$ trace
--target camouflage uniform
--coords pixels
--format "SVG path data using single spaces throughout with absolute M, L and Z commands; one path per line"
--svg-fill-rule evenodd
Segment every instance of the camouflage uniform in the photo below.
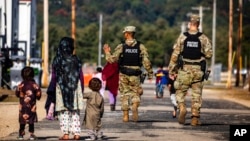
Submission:
M 185 97 L 189 88 L 193 89 L 191 93 L 192 97 L 192 108 L 191 106 L 192 117 L 200 117 L 200 110 L 202 103 L 202 91 L 203 85 L 202 78 L 204 73 L 205 72 L 201 71 L 201 66 L 197 64 L 203 60 L 212 58 L 212 47 L 211 42 L 207 36 L 203 34 L 199 37 L 199 39 L 201 43 L 201 52 L 204 56 L 197 60 L 195 60 L 187 59 L 183 58 L 184 63 L 183 68 L 178 68 L 177 65 L 178 56 L 183 50 L 184 46 L 184 42 L 187 37 L 183 34 L 181 34 L 178 38 L 176 42 L 173 47 L 173 52 L 171 56 L 169 67 L 169 73 L 170 75 L 177 74 L 177 77 L 174 86 L 176 90 L 176 98 L 178 105 L 179 110 L 182 105 L 185 111 L 186 112 Z M 189 31 L 189 34 L 195 34 L 199 31 Z M 185 118 L 183 123 L 180 124 L 184 124 L 185 120 Z M 186 113 L 184 113 L 184 118 L 186 114 Z M 186 63 L 184 62 L 190 62 L 188 63 L 184 64 Z
M 140 83 L 140 75 L 136 76 L 131 76 L 124 74 L 120 72 L 119 77 L 119 86 L 121 105 L 121 110 L 128 110 L 130 109 L 130 105 L 136 102 L 136 103 L 140 103 L 140 97 L 143 93 L 143 90 Z M 153 73 L 151 63 L 148 57 L 149 57 L 147 51 L 147 50 L 143 44 L 140 44 L 140 48 L 141 52 L 140 54 L 142 57 L 142 62 L 143 66 L 146 70 L 148 73 L 148 77 L 149 79 L 153 78 Z M 124 45 L 120 44 L 115 48 L 114 54 L 106 53 L 106 60 L 111 63 L 113 62 L 117 62 L 119 59 L 119 57 L 123 50 L 123 46 Z M 134 47 L 135 46 L 137 42 L 135 38 L 132 42 L 125 41 L 126 44 L 132 47 Z M 140 69 L 140 66 L 127 66 L 125 67 L 136 69 Z

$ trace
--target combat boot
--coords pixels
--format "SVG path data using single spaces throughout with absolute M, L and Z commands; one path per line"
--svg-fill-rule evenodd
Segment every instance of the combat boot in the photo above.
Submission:
M 201 125 L 200 118 L 200 111 L 198 106 L 196 105 L 199 105 L 194 102 L 192 102 L 192 105 L 191 110 L 192 116 L 191 125 L 194 126 Z
M 128 122 L 129 120 L 129 114 L 128 110 L 124 110 L 123 113 L 123 122 Z
M 140 103 L 137 102 L 133 103 L 132 108 L 132 117 L 134 122 L 137 122 L 138 120 L 138 108 L 139 104 Z
M 197 126 L 201 125 L 200 118 L 196 116 L 192 116 L 191 125 L 193 126 Z
M 179 115 L 178 120 L 179 124 L 185 124 L 185 117 L 187 113 L 186 107 L 184 103 L 180 103 L 179 106 Z

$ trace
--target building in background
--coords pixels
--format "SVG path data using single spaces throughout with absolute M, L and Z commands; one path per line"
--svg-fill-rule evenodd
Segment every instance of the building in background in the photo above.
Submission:
M 10 82 L 7 83 L 13 90 L 16 86 L 21 80 L 20 74 L 21 69 L 25 66 L 30 66 L 35 68 L 37 73 L 36 74 L 37 78 L 36 79 L 40 85 L 41 65 L 42 60 L 41 57 L 41 47 L 36 45 L 36 14 L 37 16 L 36 9 L 36 0 L 0 0 L 0 44 L 1 54 L 8 54 L 2 58 L 1 65 L 7 60 L 4 58 L 8 58 L 13 61 L 13 65 L 9 70 Z M 0 76 L 2 76 L 3 71 L 1 72 Z M 1 68 L 2 70 L 7 68 Z

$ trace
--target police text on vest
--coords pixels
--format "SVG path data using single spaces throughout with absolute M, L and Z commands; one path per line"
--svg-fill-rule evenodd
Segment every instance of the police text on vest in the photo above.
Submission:
M 138 49 L 126 49 L 125 52 L 128 53 L 138 53 Z

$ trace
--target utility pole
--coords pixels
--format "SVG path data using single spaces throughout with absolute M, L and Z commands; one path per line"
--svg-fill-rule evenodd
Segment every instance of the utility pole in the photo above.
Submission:
M 186 23 L 184 22 L 182 22 L 181 27 L 181 33 L 182 35 L 185 31 L 186 33 Z
M 203 11 L 206 10 L 210 10 L 210 8 L 208 7 L 198 6 L 200 7 L 192 7 L 192 10 L 198 10 L 199 12 L 200 22 L 200 26 L 199 30 L 201 33 L 203 29 L 202 24 L 203 26 Z
M 231 82 L 232 72 L 232 50 L 233 34 L 233 0 L 230 0 L 229 11 L 229 42 L 228 51 L 229 49 L 228 56 L 228 77 L 227 81 L 226 88 L 232 88 Z
M 8 46 L 7 45 L 7 14 L 6 13 L 7 9 L 6 11 L 7 7 L 6 0 L 4 2 L 5 9 L 4 7 L 4 38 L 3 43 L 4 41 L 4 47 Z
M 48 38 L 49 34 L 48 36 L 48 0 L 44 0 L 44 41 L 42 47 L 43 45 L 43 68 L 42 83 L 43 87 L 47 87 L 48 85 L 48 78 L 49 74 L 48 69 L 48 42 L 49 44 Z
M 237 54 L 237 66 L 236 81 L 235 86 L 238 87 L 240 82 L 240 76 L 241 72 L 240 74 L 241 68 L 241 48 L 242 32 L 242 0 L 239 0 L 239 9 L 238 7 L 239 17 L 238 32 L 238 39 Z
M 75 33 L 76 29 L 75 22 L 75 0 L 71 0 L 71 4 L 72 12 L 71 17 L 72 27 L 72 31 L 71 36 L 74 40 L 74 47 L 76 48 Z M 76 51 L 76 50 L 75 48 L 74 51 L 74 55 Z
M 101 50 L 102 42 L 102 16 L 103 18 L 102 14 L 100 14 L 99 25 L 99 39 L 98 52 L 98 66 L 101 66 L 101 54 L 102 48 Z
M 214 69 L 215 61 L 215 56 L 216 40 L 216 2 L 217 4 L 216 0 L 213 0 L 213 18 L 212 33 L 212 45 L 213 53 L 211 65 L 212 80 L 211 80 L 213 85 L 214 82 L 215 80 L 215 67 Z

